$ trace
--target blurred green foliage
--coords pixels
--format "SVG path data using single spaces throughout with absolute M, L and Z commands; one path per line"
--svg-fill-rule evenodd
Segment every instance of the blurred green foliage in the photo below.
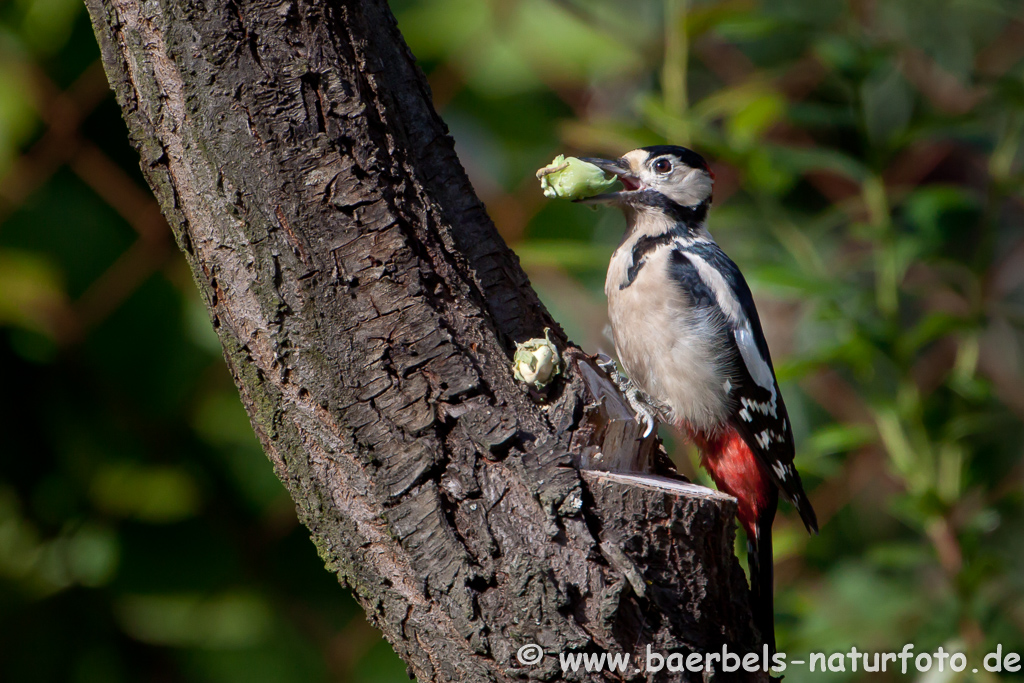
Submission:
M 787 506 L 776 523 L 778 643 L 793 659 L 811 651 L 933 649 L 964 650 L 974 666 L 995 646 L 1024 653 L 1024 228 L 1024 178 L 1020 148 L 1024 119 L 1024 6 L 1015 0 L 393 0 L 400 27 L 418 57 L 476 188 L 554 314 L 585 349 L 609 351 L 602 291 L 605 263 L 622 234 L 621 216 L 543 199 L 533 172 L 559 153 L 618 155 L 637 146 L 665 142 L 690 145 L 710 159 L 718 177 L 711 231 L 744 270 L 756 294 L 796 432 L 799 464 L 824 528 L 809 540 Z M 0 679 L 15 681 L 405 681 L 404 667 L 325 570 L 249 428 L 194 287 L 146 193 L 115 104 L 104 86 L 87 17 L 77 0 L 9 0 L 0 4 L 0 383 L 6 394 L 0 464 Z M 702 482 L 690 449 L 677 442 L 672 448 L 681 469 Z M 970 668 L 963 674 L 926 680 L 995 680 Z M 881 675 L 849 671 L 826 676 L 837 682 Z M 785 674 L 792 682 L 816 678 L 797 666 Z
M 5 394 L 0 451 L 0 681 L 110 683 L 148 680 L 214 682 L 407 681 L 405 667 L 322 563 L 257 442 L 223 362 L 218 342 L 187 270 L 143 182 L 118 109 L 98 64 L 98 52 L 85 9 L 78 0 L 18 0 L 0 3 L 0 386 Z

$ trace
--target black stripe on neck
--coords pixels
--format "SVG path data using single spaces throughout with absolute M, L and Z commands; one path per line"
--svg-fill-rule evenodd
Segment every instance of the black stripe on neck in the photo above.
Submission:
M 631 250 L 632 264 L 627 270 L 627 280 L 619 285 L 620 290 L 627 288 L 634 282 L 641 269 L 645 265 L 648 254 L 659 247 L 667 245 L 679 238 L 688 239 L 694 237 L 694 231 L 684 224 L 677 224 L 666 232 L 656 236 L 645 235 L 638 239 Z
M 653 190 L 644 190 L 633 195 L 630 199 L 630 203 L 637 207 L 637 211 L 643 211 L 645 206 L 663 211 L 670 219 L 685 226 L 695 233 L 706 220 L 710 204 L 710 198 L 706 199 L 695 205 L 689 206 L 679 204 L 660 192 Z
M 661 193 L 649 190 L 637 194 L 631 198 L 634 206 L 653 207 L 663 211 L 675 223 L 669 230 L 656 236 L 646 235 L 639 238 L 632 248 L 632 265 L 628 268 L 626 281 L 619 286 L 620 291 L 631 285 L 646 262 L 647 255 L 659 247 L 668 244 L 677 238 L 692 239 L 701 231 L 710 205 L 710 198 L 694 206 L 683 206 L 673 201 Z

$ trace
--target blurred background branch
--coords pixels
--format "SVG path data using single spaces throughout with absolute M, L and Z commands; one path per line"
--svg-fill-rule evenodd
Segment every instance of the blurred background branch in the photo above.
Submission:
M 1024 200 L 1020 146 L 1024 114 L 1024 11 L 1017 0 L 640 0 L 394 0 L 393 6 L 480 195 L 552 312 L 584 349 L 608 351 L 601 288 L 604 267 L 622 232 L 618 217 L 543 201 L 531 173 L 558 153 L 616 154 L 641 144 L 687 141 L 711 159 L 718 179 L 710 229 L 751 279 L 793 418 L 801 470 L 825 522 L 821 537 L 805 541 L 787 507 L 776 524 L 779 647 L 784 651 L 951 646 L 969 649 L 975 662 L 995 645 L 1024 650 L 1024 429 Z M 0 7 L 0 379 L 15 404 L 4 412 L 0 496 L 0 578 L 3 675 L 11 680 L 404 681 L 404 668 L 325 572 L 257 449 L 185 267 L 145 190 L 115 105 L 105 88 L 87 18 L 76 0 L 7 0 Z M 690 448 L 676 445 L 676 464 L 695 477 Z M 880 675 L 847 672 L 838 681 Z M 787 681 L 810 677 L 791 668 Z

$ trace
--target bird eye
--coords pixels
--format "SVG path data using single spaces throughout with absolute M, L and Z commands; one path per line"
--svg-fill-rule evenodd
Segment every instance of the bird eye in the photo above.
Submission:
M 662 158 L 656 161 L 654 165 L 654 170 L 660 173 L 668 173 L 673 168 L 671 163 L 668 159 Z

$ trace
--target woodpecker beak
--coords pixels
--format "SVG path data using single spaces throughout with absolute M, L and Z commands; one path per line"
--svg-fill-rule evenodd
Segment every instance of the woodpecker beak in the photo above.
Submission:
M 622 199 L 625 194 L 644 189 L 641 182 L 632 171 L 626 159 L 610 160 L 595 158 L 580 157 L 581 160 L 596 166 L 607 173 L 614 175 L 622 183 L 624 190 L 617 192 L 600 194 L 595 196 L 574 201 L 577 203 L 590 204 L 599 204 L 616 203 Z

